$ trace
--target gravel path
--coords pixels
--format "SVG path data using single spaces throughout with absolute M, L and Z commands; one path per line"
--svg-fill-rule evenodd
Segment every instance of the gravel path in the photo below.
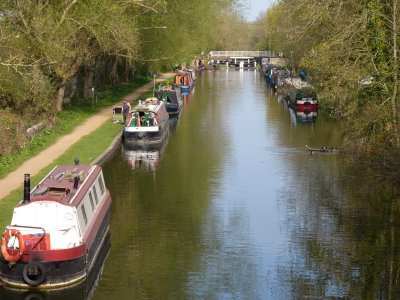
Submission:
M 91 133 L 97 129 L 107 121 L 111 119 L 112 106 L 111 106 L 100 111 L 100 112 L 86 120 L 83 124 L 79 125 L 73 132 L 58 139 L 55 144 L 54 144 L 40 153 L 36 156 L 26 161 L 17 169 L 9 174 L 4 178 L 0 180 L 0 201 L 7 196 L 14 190 L 22 186 L 23 182 L 24 174 L 28 173 L 34 176 L 60 156 L 66 152 L 69 148 L 83 137 Z M 123 98 L 130 102 L 138 98 L 153 87 L 153 81 L 144 85 L 125 97 Z M 174 76 L 174 73 L 166 73 L 156 79 L 156 82 L 160 82 L 165 79 Z M 69 147 L 64 146 L 69 144 Z

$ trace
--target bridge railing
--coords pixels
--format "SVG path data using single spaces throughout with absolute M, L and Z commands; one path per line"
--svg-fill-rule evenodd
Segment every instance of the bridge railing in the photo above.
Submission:
M 276 52 L 272 51 L 210 51 L 209 54 L 211 58 L 216 57 L 274 57 Z

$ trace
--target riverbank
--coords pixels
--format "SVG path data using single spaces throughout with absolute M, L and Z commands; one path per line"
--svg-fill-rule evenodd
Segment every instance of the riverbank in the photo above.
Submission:
M 111 122 L 112 114 L 112 106 L 100 110 L 100 112 L 86 120 L 74 129 L 71 133 L 59 138 L 55 143 L 34 157 L 23 163 L 19 168 L 14 171 L 9 173 L 6 177 L 0 180 L 0 220 L 0 227 L 3 228 L 8 222 L 11 216 L 12 209 L 21 198 L 23 191 L 23 177 L 25 173 L 31 173 L 31 186 L 36 185 L 55 165 L 72 164 L 75 157 L 79 157 L 81 163 L 103 163 L 107 158 L 107 154 L 111 152 L 118 144 L 118 136 L 122 129 L 122 124 L 114 124 Z M 132 103 L 142 96 L 146 97 L 145 93 L 150 91 L 153 86 L 153 82 L 149 82 L 123 97 L 128 101 Z M 166 79 L 173 76 L 173 73 L 166 73 L 156 80 L 157 83 L 161 82 Z

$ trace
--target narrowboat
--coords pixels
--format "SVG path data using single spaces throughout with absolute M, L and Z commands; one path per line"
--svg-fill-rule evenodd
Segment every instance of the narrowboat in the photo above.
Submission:
M 285 96 L 289 103 L 289 106 L 293 108 L 295 111 L 300 112 L 309 113 L 318 111 L 318 101 L 316 92 L 314 88 L 308 83 L 304 81 L 299 78 L 286 78 L 283 83 L 282 90 Z
M 175 75 L 174 82 L 174 86 L 179 87 L 183 93 L 183 91 L 189 91 L 193 88 L 194 82 L 192 77 L 192 73 L 188 71 L 180 71 Z
M 270 86 L 274 92 L 281 93 L 282 93 L 285 84 L 285 80 L 290 77 L 290 72 L 286 68 L 280 67 L 275 67 L 271 69 L 269 77 L 270 77 L 270 81 L 269 82 Z
M 168 120 L 169 118 L 164 101 L 160 101 L 154 96 L 143 101 L 139 101 L 139 104 L 132 109 L 129 114 L 122 135 L 123 142 L 125 146 L 152 145 L 160 144 L 166 137 L 169 131 Z
M 192 80 L 192 81 L 194 85 L 197 79 L 196 74 L 196 73 L 194 69 L 186 69 L 185 71 L 190 73 Z
M 82 165 L 75 159 L 75 165 L 57 166 L 30 192 L 30 175 L 25 173 L 24 182 L 24 198 L 14 209 L 10 226 L 6 226 L 5 231 L 2 236 L 0 266 L 0 279 L 1 285 L 14 289 L 56 290 L 73 286 L 86 282 L 100 260 L 104 260 L 110 249 L 109 225 L 111 201 L 111 196 L 106 187 L 101 167 L 96 165 Z
M 181 91 L 179 88 L 172 89 L 172 87 L 170 86 L 160 86 L 158 90 L 156 92 L 156 97 L 160 100 L 164 101 L 165 103 L 166 108 L 167 112 L 169 115 L 169 117 L 175 117 L 179 115 L 183 107 L 183 101 Z

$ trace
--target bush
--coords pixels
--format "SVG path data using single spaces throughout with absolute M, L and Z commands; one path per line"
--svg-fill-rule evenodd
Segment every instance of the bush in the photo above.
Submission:
M 18 151 L 24 147 L 26 143 L 27 139 L 25 133 L 24 124 L 26 124 L 25 120 L 18 115 L 13 113 L 10 109 L 5 109 L 0 111 L 1 118 L 0 119 L 0 157 L 2 157 Z

